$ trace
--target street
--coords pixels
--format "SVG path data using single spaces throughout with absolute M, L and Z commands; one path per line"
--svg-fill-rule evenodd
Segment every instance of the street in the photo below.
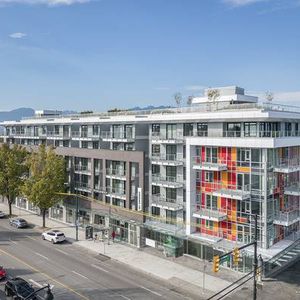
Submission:
M 168 283 L 154 278 L 130 268 L 122 264 L 109 259 L 102 255 L 97 255 L 77 246 L 72 245 L 72 242 L 68 241 L 62 244 L 54 244 L 41 240 L 41 232 L 31 228 L 23 229 L 15 229 L 8 224 L 8 219 L 0 219 L 0 265 L 4 266 L 8 272 L 8 278 L 19 276 L 25 279 L 37 289 L 47 284 L 51 285 L 55 299 L 67 300 L 88 299 L 170 299 L 192 299 L 183 295 Z M 4 292 L 4 288 L 5 280 L 0 283 L 0 299 L 6 299 Z M 40 295 L 38 299 L 44 299 Z

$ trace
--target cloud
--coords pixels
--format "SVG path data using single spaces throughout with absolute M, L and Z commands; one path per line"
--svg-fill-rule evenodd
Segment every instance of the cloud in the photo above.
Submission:
M 15 32 L 17 33 L 13 33 L 9 35 L 10 38 L 17 39 L 21 39 L 27 36 L 27 34 L 25 33 L 19 32 Z
M 222 2 L 229 5 L 233 7 L 239 7 L 253 4 L 255 3 L 269 1 L 267 0 L 222 0 Z
M 10 4 L 37 5 L 57 6 L 64 5 L 81 4 L 90 2 L 92 0 L 0 0 L 0 5 Z

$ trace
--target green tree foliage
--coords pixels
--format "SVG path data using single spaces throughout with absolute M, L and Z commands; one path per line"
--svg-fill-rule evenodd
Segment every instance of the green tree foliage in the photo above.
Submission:
M 21 194 L 22 186 L 24 181 L 24 177 L 27 173 L 28 169 L 25 163 L 26 162 L 27 152 L 22 146 L 15 145 L 11 148 L 8 144 L 3 144 L 0 149 L 0 194 L 5 197 L 6 197 L 9 205 L 9 215 L 13 214 L 12 213 L 12 204 L 16 197 Z
M 58 193 L 64 192 L 64 185 L 66 177 L 65 168 L 65 162 L 63 157 L 56 155 L 52 147 L 46 149 L 45 145 L 41 145 L 37 152 L 32 152 L 27 161 L 27 164 L 29 168 L 29 176 L 24 185 L 23 189 L 23 193 L 32 204 L 40 208 L 43 218 L 43 227 L 45 227 L 45 219 L 46 211 L 60 201 L 61 201 L 61 197 Z

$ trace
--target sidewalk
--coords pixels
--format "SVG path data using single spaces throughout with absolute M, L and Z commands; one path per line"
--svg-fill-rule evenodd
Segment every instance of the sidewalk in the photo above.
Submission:
M 172 261 L 151 254 L 120 243 L 114 243 L 110 242 L 110 245 L 102 242 L 97 242 L 85 240 L 83 228 L 79 230 L 79 241 L 75 242 L 75 228 L 51 219 L 46 219 L 46 226 L 50 228 L 60 228 L 65 233 L 66 237 L 74 240 L 73 244 L 86 248 L 88 250 L 108 256 L 112 259 L 127 265 L 131 267 L 161 279 L 167 280 L 172 284 L 186 289 L 190 287 L 203 292 L 203 279 L 205 282 L 205 289 L 208 294 L 219 291 L 230 284 L 231 282 L 211 275 L 205 274 L 204 279 L 203 276 L 203 272 L 192 269 Z M 28 222 L 40 227 L 42 226 L 42 217 L 27 211 L 14 207 L 13 208 L 13 214 L 14 214 L 24 217 Z M 9 207 L 6 204 L 0 203 L 0 210 L 7 212 Z

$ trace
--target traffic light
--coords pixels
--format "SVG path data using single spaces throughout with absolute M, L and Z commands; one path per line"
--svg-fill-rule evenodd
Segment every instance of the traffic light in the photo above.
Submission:
M 239 258 L 240 252 L 239 248 L 234 248 L 232 252 L 233 254 L 233 261 L 234 265 L 238 265 L 239 261 Z
M 218 256 L 214 256 L 213 259 L 213 272 L 215 272 L 215 273 L 219 271 L 220 261 L 220 257 Z

